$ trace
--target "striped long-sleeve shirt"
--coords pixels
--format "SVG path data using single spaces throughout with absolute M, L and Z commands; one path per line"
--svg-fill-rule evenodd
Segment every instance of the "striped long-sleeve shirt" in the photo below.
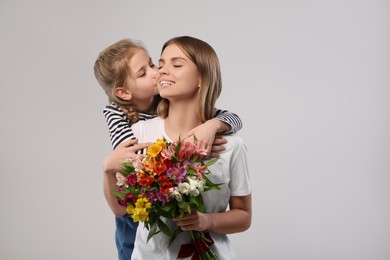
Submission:
M 131 128 L 131 123 L 126 113 L 118 107 L 115 103 L 110 103 L 112 104 L 106 106 L 103 110 L 103 114 L 106 120 L 108 126 L 111 143 L 114 149 L 122 142 L 127 139 L 135 138 L 133 132 Z M 240 118 L 235 114 L 226 110 L 215 109 L 215 118 L 216 118 L 230 125 L 231 129 L 230 131 L 223 134 L 230 134 L 238 132 L 242 127 L 242 122 Z M 139 113 L 139 120 L 147 120 L 156 116 L 144 113 Z

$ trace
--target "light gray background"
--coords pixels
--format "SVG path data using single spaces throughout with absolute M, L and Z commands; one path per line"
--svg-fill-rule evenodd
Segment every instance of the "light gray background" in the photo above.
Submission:
M 191 35 L 208 41 L 219 54 L 225 86 L 217 107 L 231 110 L 241 116 L 245 126 L 240 133 L 248 146 L 253 193 L 253 225 L 249 231 L 231 236 L 239 259 L 292 260 L 390 260 L 390 191 L 390 112 L 390 1 L 359 1 L 271 1 L 198 1 L 169 0 L 165 1 L 95 0 L 68 1 L 46 0 L 0 0 L 0 111 L 1 115 L 0 214 L 0 259 L 55 259 L 59 260 L 82 259 L 115 259 L 114 219 L 104 200 L 102 190 L 102 160 L 111 149 L 102 111 L 107 99 L 93 76 L 94 60 L 102 49 L 115 41 L 128 37 L 142 40 L 149 49 L 153 59 L 158 59 L 161 46 L 169 38 L 180 35 Z

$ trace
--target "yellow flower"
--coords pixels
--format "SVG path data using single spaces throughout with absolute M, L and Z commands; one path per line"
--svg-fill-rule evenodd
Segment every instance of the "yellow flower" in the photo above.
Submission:
M 127 207 L 127 211 L 132 217 L 134 222 L 138 222 L 139 221 L 144 222 L 148 220 L 149 220 L 148 211 L 149 208 L 151 208 L 151 204 L 148 199 L 148 198 L 140 194 L 135 204 L 135 209 L 134 206 L 130 205 Z
M 131 215 L 133 214 L 135 209 L 133 205 L 129 204 L 126 209 L 127 213 Z
M 135 212 L 132 216 L 134 222 L 138 222 L 139 221 L 144 222 L 148 220 L 149 220 L 148 213 L 146 209 L 144 208 L 136 208 Z
M 166 144 L 166 142 L 162 139 L 158 139 L 156 142 L 148 147 L 146 154 L 152 157 L 156 157 L 161 151 L 161 150 L 165 148 Z

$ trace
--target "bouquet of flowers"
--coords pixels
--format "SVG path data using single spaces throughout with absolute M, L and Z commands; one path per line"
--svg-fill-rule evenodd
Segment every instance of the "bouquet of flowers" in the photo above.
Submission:
M 169 144 L 163 137 L 148 147 L 145 158 L 136 158 L 122 164 L 123 170 L 116 175 L 117 179 L 118 191 L 113 191 L 113 195 L 117 198 L 120 205 L 126 208 L 127 213 L 131 216 L 134 222 L 142 221 L 149 231 L 148 240 L 157 233 L 161 232 L 168 236 L 170 245 L 178 234 L 183 231 L 178 227 L 172 231 L 161 217 L 168 219 L 179 218 L 193 209 L 204 213 L 204 205 L 202 193 L 214 189 L 220 189 L 220 184 L 215 184 L 206 177 L 210 172 L 207 168 L 215 163 L 218 158 L 205 162 L 206 149 L 194 138 L 194 142 L 179 140 Z M 214 242 L 207 232 L 195 231 L 190 231 L 192 240 L 191 244 L 182 245 L 177 258 L 192 256 L 192 259 L 218 259 L 214 252 L 209 248 Z

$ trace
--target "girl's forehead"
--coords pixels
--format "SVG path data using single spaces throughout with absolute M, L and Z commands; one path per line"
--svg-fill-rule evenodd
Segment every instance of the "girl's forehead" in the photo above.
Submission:
M 129 65 L 132 70 L 135 71 L 139 70 L 142 67 L 148 64 L 149 64 L 150 58 L 147 52 L 141 49 L 140 50 L 136 52 L 129 62 Z

